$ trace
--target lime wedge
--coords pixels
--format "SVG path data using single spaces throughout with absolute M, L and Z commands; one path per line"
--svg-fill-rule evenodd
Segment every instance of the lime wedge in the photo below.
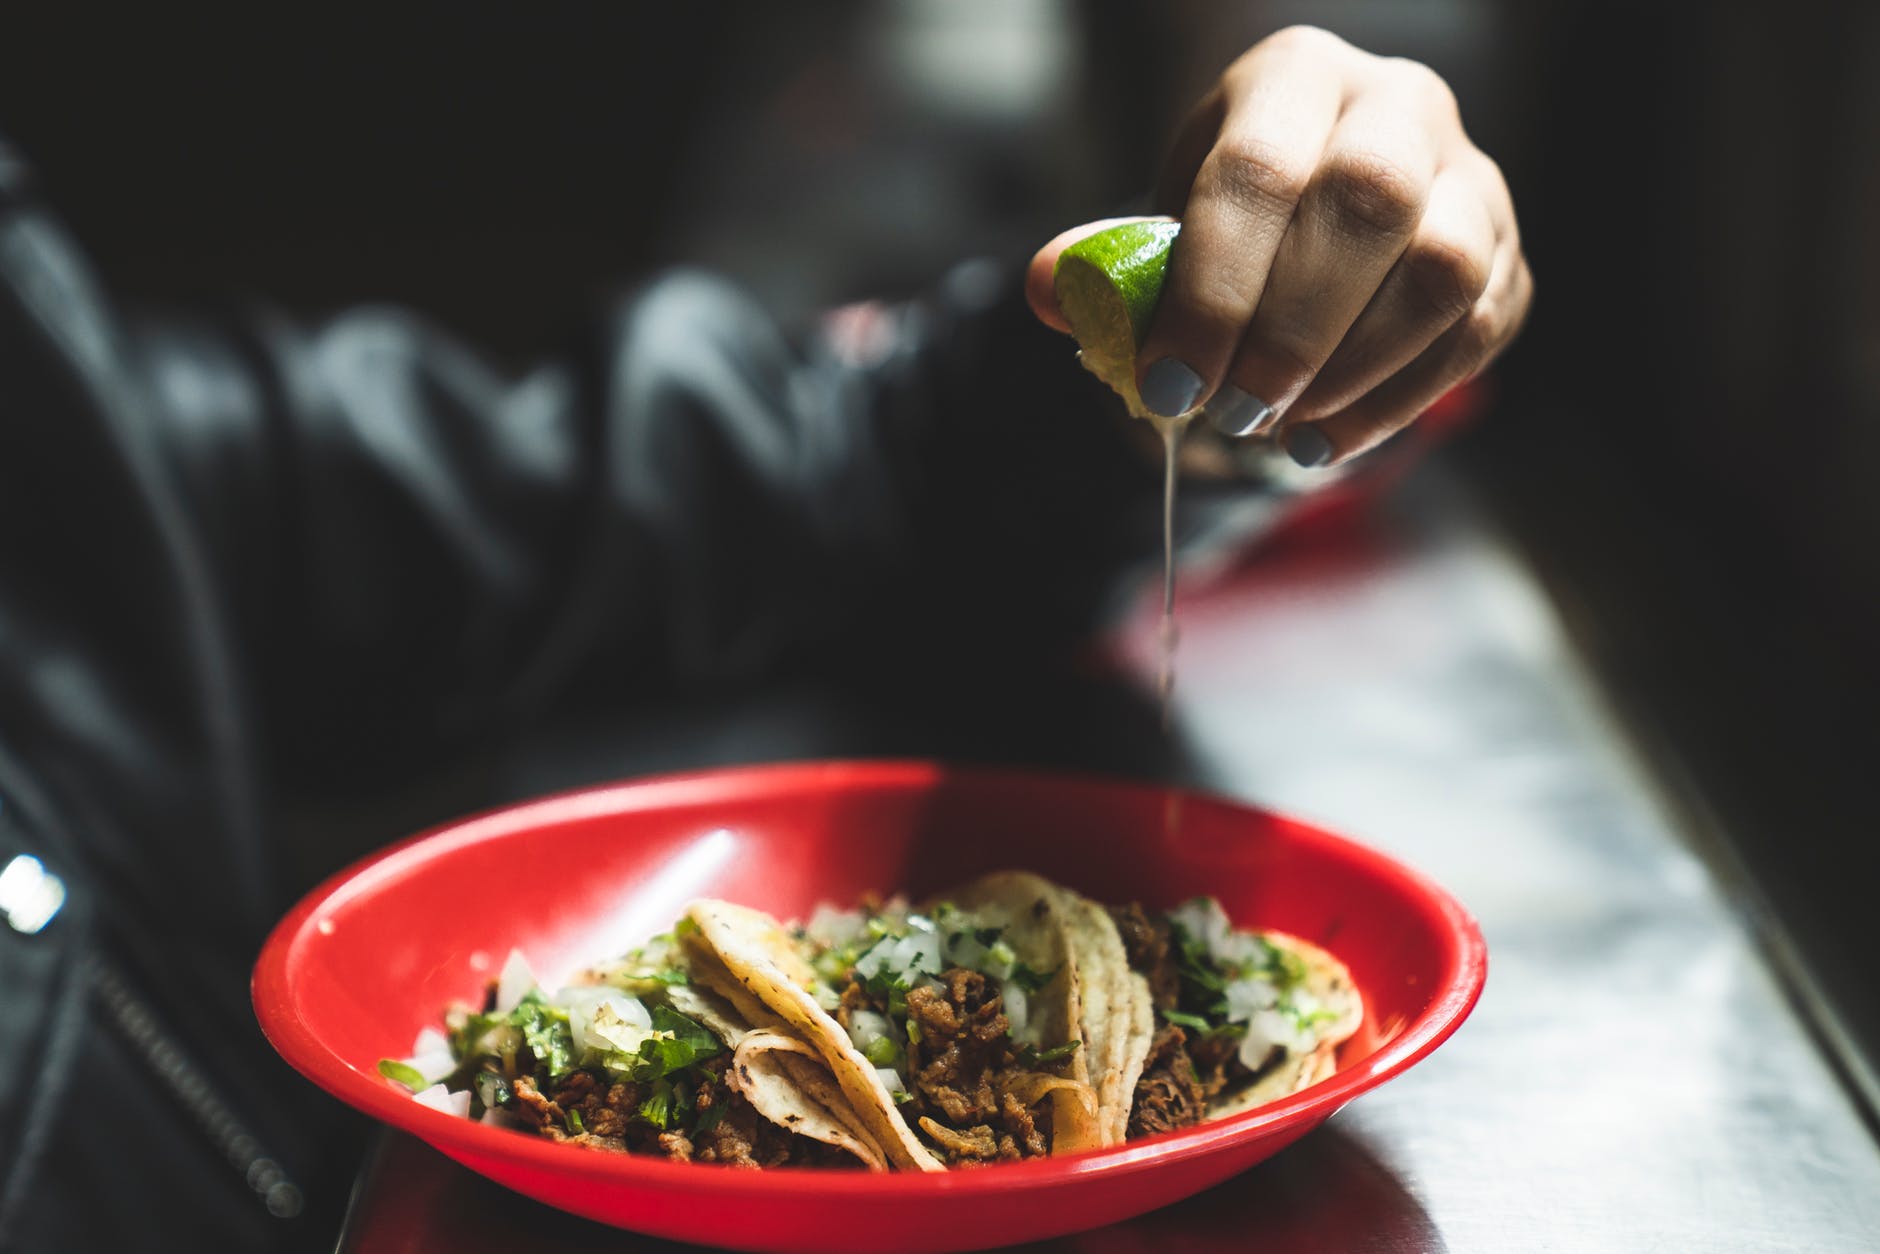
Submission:
M 1179 222 L 1147 221 L 1126 223 L 1094 233 L 1065 248 L 1058 258 L 1053 275 L 1056 298 L 1079 344 L 1081 364 L 1118 393 L 1133 416 L 1149 417 L 1136 388 L 1135 359 L 1142 339 L 1148 329 L 1162 290 L 1170 249 L 1181 228 Z

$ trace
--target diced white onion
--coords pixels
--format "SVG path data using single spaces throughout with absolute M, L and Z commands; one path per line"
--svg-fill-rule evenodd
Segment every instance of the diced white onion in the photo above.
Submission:
M 577 1050 L 588 1049 L 587 1033 L 595 1009 L 609 998 L 616 995 L 612 989 L 603 985 L 577 985 L 559 989 L 550 1001 L 568 1012 L 571 1038 Z
M 415 1054 L 404 1060 L 405 1065 L 417 1072 L 427 1084 L 434 1084 L 444 1079 L 457 1069 L 457 1063 L 451 1053 L 447 1050 Z
M 913 931 L 896 943 L 891 961 L 894 968 L 905 973 L 936 973 L 944 969 L 941 953 L 941 937 L 934 931 Z
M 606 999 L 602 1004 L 618 1015 L 625 1021 L 639 1027 L 650 1031 L 652 1027 L 652 1019 L 650 1013 L 643 1003 L 636 999 L 628 997 L 613 996 Z
M 444 1079 L 457 1070 L 458 1064 L 456 1060 L 448 1051 L 438 1053 L 430 1053 L 415 1055 L 406 1060 L 406 1064 L 418 1073 L 427 1084 L 434 1084 Z
M 889 1024 L 885 1017 L 875 1012 L 864 1010 L 858 1010 L 851 1013 L 848 1031 L 850 1037 L 856 1048 L 866 1054 L 871 1046 L 889 1035 Z
M 419 1055 L 436 1052 L 449 1052 L 448 1038 L 432 1026 L 421 1029 L 414 1040 L 411 1052 L 415 1055 Z
M 582 1048 L 601 1052 L 612 1051 L 634 1054 L 651 1034 L 651 1015 L 638 1000 L 617 995 L 606 998 L 588 1012 L 580 1033 L 575 1039 Z
M 976 968 L 997 979 L 1004 980 L 1009 979 L 1016 964 L 1016 955 L 1010 945 L 1001 938 L 986 950 L 982 964 Z
M 876 1067 L 875 1071 L 882 1084 L 891 1095 L 897 1095 L 906 1092 L 906 1085 L 899 1074 L 893 1068 L 885 1067 Z
M 1294 992 L 1291 998 L 1291 1014 L 1290 1024 L 1293 1034 L 1292 1048 L 1299 1051 L 1310 1050 L 1318 1044 L 1321 1024 L 1316 1020 L 1312 1026 L 1305 1026 L 1299 1021 L 1321 1013 L 1324 1009 L 1321 1002 L 1302 988 Z
M 1029 1040 L 1028 1033 L 1028 997 L 1024 989 L 1009 979 L 1001 984 L 1003 1005 L 1013 1038 L 1022 1041 Z
M 1259 938 L 1249 933 L 1228 931 L 1213 949 L 1213 957 L 1223 965 L 1243 969 L 1264 965 L 1268 961 L 1269 949 Z
M 1225 988 L 1226 1016 L 1232 1022 L 1250 1022 L 1257 1013 L 1275 1007 L 1280 994 L 1273 985 L 1263 980 L 1249 978 L 1232 982 Z
M 449 1092 L 442 1084 L 434 1084 L 414 1095 L 414 1101 L 431 1108 L 466 1120 L 470 1116 L 471 1094 L 467 1090 L 454 1093 Z
M 616 997 L 622 995 L 616 988 L 603 984 L 582 984 L 559 989 L 549 998 L 550 1004 L 568 1012 L 575 1039 L 578 1045 L 580 1037 L 579 1025 L 591 1018 L 593 1010 L 610 997 Z
M 973 970 L 983 970 L 988 950 L 972 933 L 962 932 L 954 935 L 946 947 L 945 956 L 947 964 Z
M 884 966 L 890 963 L 897 941 L 892 938 L 884 938 L 873 946 L 856 961 L 855 970 L 864 979 L 872 978 L 880 972 Z
M 845 945 L 861 938 L 865 931 L 866 919 L 862 912 L 841 910 L 823 902 L 816 907 L 805 926 L 806 932 L 812 937 L 831 946 Z
M 494 1009 L 497 1014 L 506 1014 L 514 1009 L 528 992 L 537 987 L 536 978 L 525 957 L 519 949 L 512 949 L 500 971 Z
M 404 1060 L 406 1065 L 418 1072 L 428 1084 L 433 1084 L 456 1071 L 457 1063 L 451 1052 L 448 1040 L 443 1034 L 432 1028 L 425 1028 L 418 1033 L 413 1045 L 412 1055 Z
M 1295 1025 L 1283 1012 L 1271 1008 L 1258 1011 L 1252 1016 L 1238 1052 L 1240 1061 L 1250 1069 L 1258 1069 L 1275 1047 L 1290 1049 L 1297 1048 L 1299 1033 Z
M 1212 898 L 1198 897 L 1187 901 L 1168 913 L 1168 918 L 1190 936 L 1200 941 L 1210 955 L 1219 958 L 1232 931 L 1232 927 L 1218 902 Z
M 530 1126 L 526 1121 L 509 1111 L 497 1108 L 488 1108 L 479 1121 L 485 1125 L 521 1131 L 528 1131 Z

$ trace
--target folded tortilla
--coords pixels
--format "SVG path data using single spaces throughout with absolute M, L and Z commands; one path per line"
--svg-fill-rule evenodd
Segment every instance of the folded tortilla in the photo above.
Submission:
M 1098 1074 L 1100 1144 L 1119 1145 L 1125 1141 L 1137 1091 L 1156 1034 L 1157 1020 L 1147 979 L 1130 968 L 1125 947 L 1108 909 L 1063 888 L 1064 912 L 1072 922 L 1069 941 L 1084 982 L 1082 1031 Z M 1214 1119 L 1257 1107 L 1309 1087 L 1334 1073 L 1338 1046 L 1356 1032 L 1363 1018 L 1362 1000 L 1348 970 L 1327 951 L 1296 936 L 1269 930 L 1251 932 L 1299 961 L 1305 973 L 1299 987 L 1335 1017 L 1318 1029 L 1316 1043 L 1307 1051 L 1284 1050 L 1249 1082 L 1227 1089 L 1210 1101 L 1205 1118 Z
M 945 1170 L 945 1165 L 909 1123 L 873 1065 L 813 994 L 816 977 L 792 938 L 773 918 L 758 911 L 720 901 L 701 901 L 689 908 L 687 916 L 698 928 L 686 943 L 701 952 L 698 966 L 711 980 L 730 981 L 721 991 L 749 1014 L 759 1013 L 753 1001 L 816 1049 L 834 1082 L 848 1102 L 849 1122 L 880 1148 L 897 1168 L 927 1171 Z M 1029 1001 L 1029 1034 L 1042 1052 L 1083 1038 L 1082 987 L 1062 912 L 1063 896 L 1048 880 L 1027 873 L 1007 872 L 981 878 L 942 897 L 984 926 L 998 926 L 1020 962 L 1035 971 L 1056 973 Z M 1006 1076 L 1003 1089 L 1028 1108 L 1049 1101 L 1052 1153 L 1100 1146 L 1099 1105 L 1082 1047 L 1063 1060 Z M 947 1129 L 927 1128 L 936 1143 L 945 1142 Z

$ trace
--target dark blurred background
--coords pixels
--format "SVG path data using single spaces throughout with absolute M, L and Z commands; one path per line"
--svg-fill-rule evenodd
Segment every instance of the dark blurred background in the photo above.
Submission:
M 1041 0 L 882 0 L 825 4 L 407 4 L 366 9 L 233 6 L 48 7 L 7 14 L 0 40 L 0 118 L 121 297 L 150 305 L 250 296 L 308 315 L 362 301 L 405 302 L 518 361 L 571 336 L 600 297 L 656 265 L 696 261 L 734 274 L 786 319 L 850 297 L 914 292 L 961 256 L 1023 255 L 1063 226 L 1122 209 L 1147 186 L 1175 116 L 1234 54 L 1278 26 L 1311 20 L 1372 50 L 1426 59 L 1456 86 L 1470 130 L 1510 173 L 1540 294 L 1527 335 L 1496 371 L 1493 413 L 1444 455 L 1496 510 L 1543 578 L 1661 782 L 1784 966 L 1805 957 L 1799 988 L 1821 1030 L 1880 1044 L 1880 946 L 1873 942 L 1873 712 L 1880 697 L 1880 295 L 1880 6 L 1360 0 L 1255 4 Z

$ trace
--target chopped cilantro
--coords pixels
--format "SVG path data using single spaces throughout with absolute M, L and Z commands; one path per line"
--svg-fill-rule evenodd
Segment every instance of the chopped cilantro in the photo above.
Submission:
M 896 1067 L 904 1062 L 904 1055 L 900 1046 L 889 1036 L 882 1036 L 870 1043 L 864 1054 L 870 1063 L 879 1067 Z
M 406 1087 L 415 1093 L 429 1087 L 425 1077 L 415 1069 L 402 1061 L 386 1058 L 378 1062 L 378 1071 L 382 1076 Z
M 470 1013 L 465 1016 L 463 1023 L 450 1031 L 449 1042 L 453 1057 L 461 1061 L 483 1051 L 482 1044 L 485 1037 L 495 1028 L 508 1025 L 510 1016 L 485 1013 Z
M 1068 1059 L 1080 1048 L 1083 1042 L 1074 1039 L 1040 1052 L 1035 1046 L 1029 1044 L 1022 1046 L 1018 1052 L 1017 1057 L 1020 1064 L 1029 1068 L 1048 1066 Z
M 1283 975 L 1285 984 L 1297 984 L 1307 980 L 1308 973 L 1303 958 L 1296 953 L 1274 948 L 1275 963 Z
M 696 1057 L 690 1045 L 673 1037 L 653 1036 L 642 1042 L 636 1057 L 627 1069 L 632 1078 L 643 1081 L 655 1080 L 690 1066 Z
M 512 1015 L 513 1023 L 522 1032 L 523 1040 L 538 1066 L 557 1078 L 574 1070 L 576 1052 L 567 1013 L 538 1000 L 525 1000 Z
M 651 1095 L 641 1104 L 636 1113 L 640 1120 L 663 1130 L 667 1127 L 672 1108 L 673 1085 L 670 1079 L 663 1077 L 655 1082 Z
M 1308 1012 L 1301 1012 L 1289 1003 L 1281 1002 L 1280 1009 L 1292 1017 L 1298 1028 L 1309 1029 L 1324 1023 L 1336 1020 L 1339 1016 L 1337 1011 L 1323 1008 Z
M 885 1007 L 886 1013 L 890 1018 L 899 1018 L 906 1015 L 905 995 L 911 986 L 904 975 L 883 970 L 866 977 L 864 983 L 866 990 L 875 1001 Z
M 1179 1026 L 1199 1032 L 1205 1033 L 1213 1029 L 1205 1018 L 1177 1010 L 1167 1010 L 1162 1012 L 1164 1019 Z
M 709 1058 L 721 1052 L 722 1046 L 717 1036 L 696 1021 L 666 1006 L 654 1006 L 650 1012 L 654 1030 L 672 1032 L 675 1038 L 691 1047 L 694 1058 Z
M 486 1110 L 501 1107 L 513 1100 L 513 1091 L 508 1081 L 499 1073 L 485 1070 L 478 1072 L 474 1082 L 474 1091 L 477 1099 Z
M 643 1082 L 658 1081 L 692 1066 L 698 1061 L 721 1053 L 723 1047 L 717 1037 L 697 1022 L 665 1006 L 655 1006 L 651 1013 L 655 1035 L 641 1042 L 637 1055 L 627 1059 L 624 1066 L 610 1061 L 609 1066 L 618 1066 L 633 1079 Z

